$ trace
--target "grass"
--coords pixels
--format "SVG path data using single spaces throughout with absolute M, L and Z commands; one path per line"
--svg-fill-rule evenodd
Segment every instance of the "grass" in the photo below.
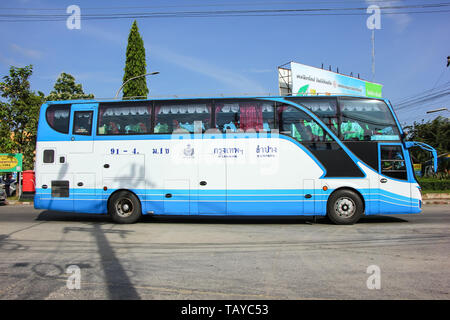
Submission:
M 11 196 L 7 198 L 7 201 L 19 201 L 19 200 L 17 195 L 13 195 L 15 196 Z M 23 202 L 33 202 L 33 199 L 21 199 L 20 201 Z
M 436 193 L 446 193 L 450 194 L 450 190 L 448 189 L 446 190 L 421 190 L 423 194 Z

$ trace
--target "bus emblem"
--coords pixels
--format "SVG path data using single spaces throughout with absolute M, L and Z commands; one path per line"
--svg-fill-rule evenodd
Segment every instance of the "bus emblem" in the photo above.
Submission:
M 184 155 L 187 157 L 192 157 L 194 154 L 194 147 L 193 149 L 189 143 L 186 148 L 184 150 Z

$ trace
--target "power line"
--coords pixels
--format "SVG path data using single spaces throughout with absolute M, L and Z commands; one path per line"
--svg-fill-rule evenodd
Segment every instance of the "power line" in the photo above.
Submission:
M 397 104 L 397 108 L 396 106 L 394 110 L 399 111 L 409 107 L 410 106 L 416 104 L 423 104 L 424 102 L 428 102 L 434 100 L 450 95 L 450 88 L 446 88 L 446 89 L 430 94 L 420 97 L 414 100 L 411 100 L 402 104 Z
M 436 88 L 436 86 L 441 79 L 447 69 L 446 67 L 445 70 L 444 68 L 440 75 L 438 79 L 434 85 L 433 88 L 433 90 L 435 86 Z
M 399 99 L 399 100 L 395 102 L 395 104 L 399 105 L 403 104 L 408 101 L 419 97 L 423 95 L 431 92 L 435 90 L 442 89 L 448 86 L 450 86 L 450 81 L 447 82 L 435 88 L 430 89 L 408 96 Z
M 83 7 L 83 10 L 113 10 L 136 9 L 147 9 L 170 8 L 206 7 L 215 7 L 238 6 L 250 6 L 277 5 L 294 5 L 317 4 L 335 4 L 358 3 L 365 3 L 365 0 L 341 0 L 339 1 L 283 1 L 249 2 L 235 2 L 199 4 L 185 4 L 169 5 L 147 6 L 138 6 L 94 7 Z M 15 10 L 38 11 L 65 11 L 65 8 L 31 8 L 3 7 L 5 8 L 0 8 L 0 10 Z M 403 2 L 408 0 L 370 0 L 370 4 L 375 3 L 382 3 Z M 415 2 L 419 0 L 411 0 Z
M 220 10 L 198 11 L 169 11 L 165 12 L 113 13 L 101 14 L 103 13 L 83 14 L 83 20 L 95 20 L 141 18 L 178 18 L 221 17 L 264 16 L 286 16 L 309 15 L 366 15 L 366 7 L 357 7 L 351 8 L 346 7 L 342 8 L 314 8 L 292 9 L 260 9 L 256 10 L 252 9 L 242 10 Z M 445 3 L 440 3 L 394 6 L 390 5 L 386 6 L 380 6 L 380 9 L 397 10 L 396 11 L 383 12 L 383 14 L 404 14 L 427 13 L 441 13 L 450 12 L 450 10 L 430 10 L 400 11 L 404 9 L 420 9 L 441 8 L 450 7 L 450 2 Z M 0 22 L 47 21 L 59 21 L 67 19 L 67 14 L 16 14 L 9 13 L 5 14 L 0 14 Z
M 83 20 L 104 20 L 127 19 L 167 18 L 211 18 L 218 17 L 222 18 L 235 17 L 269 17 L 286 16 L 290 17 L 297 16 L 365 16 L 365 13 L 320 13 L 316 14 L 312 13 L 298 13 L 294 14 L 246 14 L 224 15 L 172 15 L 158 16 L 138 15 L 134 15 L 119 17 L 89 17 L 87 18 L 83 16 Z M 15 18 L 14 20 L 4 19 L 0 19 L 0 22 L 54 22 L 63 21 L 67 20 L 67 16 L 49 19 L 25 19 L 19 20 Z M 388 12 L 382 13 L 385 15 L 414 14 L 435 14 L 446 13 L 450 12 L 450 10 L 440 10 L 438 11 L 418 11 L 396 12 Z
M 397 104 L 397 109 L 395 110 L 401 110 L 413 104 L 415 104 L 419 103 L 436 99 L 440 97 L 445 96 L 450 94 L 450 88 L 447 88 L 447 89 L 431 94 L 420 97 L 414 100 L 409 101 L 401 104 Z

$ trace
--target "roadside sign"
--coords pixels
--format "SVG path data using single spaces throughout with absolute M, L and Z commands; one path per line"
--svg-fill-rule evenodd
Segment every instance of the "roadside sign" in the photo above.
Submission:
M 382 98 L 382 89 L 383 85 L 327 70 L 306 65 L 295 62 L 291 62 L 278 68 L 279 82 L 279 89 L 280 95 L 286 95 L 288 94 L 301 96 L 320 95 L 353 95 L 378 98 Z
M 21 172 L 22 170 L 22 154 L 16 154 L 6 153 L 4 154 L 0 154 L 0 172 Z
M 416 176 L 421 177 L 422 175 L 422 164 L 413 164 L 414 171 Z

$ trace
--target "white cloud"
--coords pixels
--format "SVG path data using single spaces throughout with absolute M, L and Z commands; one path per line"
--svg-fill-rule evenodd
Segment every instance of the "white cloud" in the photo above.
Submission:
M 10 43 L 10 48 L 14 51 L 19 53 L 26 57 L 35 59 L 39 59 L 42 57 L 43 53 L 37 50 L 29 49 L 20 46 L 14 43 L 12 43 L 11 45 Z
M 248 72 L 253 73 L 273 73 L 277 71 L 275 69 L 271 69 L 267 68 L 265 69 L 249 69 Z
M 161 59 L 193 72 L 199 73 L 224 84 L 230 87 L 234 90 L 239 90 L 239 93 L 244 93 L 259 94 L 267 92 L 260 84 L 242 75 L 242 74 L 230 71 L 201 59 L 183 55 L 162 47 L 152 45 L 151 50 L 152 54 Z
M 252 93 L 264 93 L 269 91 L 264 89 L 260 84 L 250 79 L 239 73 L 230 71 L 201 59 L 180 54 L 161 46 L 150 44 L 152 42 L 143 40 L 147 44 L 147 48 L 152 56 L 156 56 L 157 58 L 166 62 L 205 76 L 215 80 L 226 85 L 233 90 L 239 90 L 239 92 Z M 82 28 L 83 32 L 87 35 L 118 45 L 122 47 L 126 47 L 127 41 L 127 35 L 120 34 L 110 31 L 98 28 L 91 25 L 84 24 Z M 267 73 L 267 70 L 262 71 Z
M 94 80 L 99 82 L 110 83 L 120 84 L 122 80 L 121 78 L 115 77 L 110 74 L 103 72 L 73 72 L 65 70 L 60 72 L 58 74 L 54 74 L 39 76 L 37 77 L 41 79 L 46 80 L 56 81 L 62 72 L 70 74 L 75 77 L 75 83 L 79 83 L 82 81 L 90 80 Z
M 22 67 L 26 65 L 26 64 L 23 63 L 11 58 L 4 56 L 0 53 L 0 62 L 5 65 L 9 66 Z
M 84 23 L 81 29 L 82 33 L 94 37 L 94 38 L 103 40 L 107 42 L 122 46 L 126 46 L 127 42 L 128 36 L 115 32 L 109 31 L 96 27 L 91 24 L 88 24 Z

